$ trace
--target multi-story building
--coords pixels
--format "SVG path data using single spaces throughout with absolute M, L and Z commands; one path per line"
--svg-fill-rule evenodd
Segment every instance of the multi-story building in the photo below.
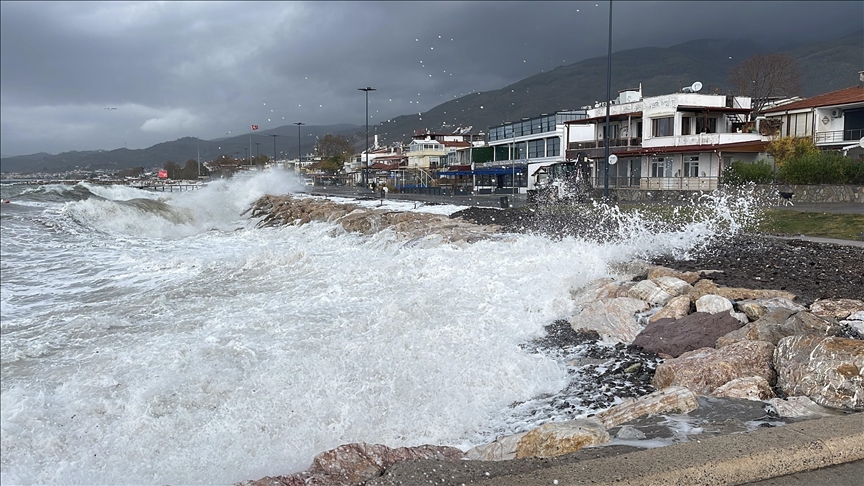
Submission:
M 860 143 L 864 134 L 864 70 L 859 75 L 859 85 L 827 93 L 765 110 L 765 123 L 775 127 L 779 136 L 810 137 L 816 146 L 824 150 L 840 150 L 857 154 L 862 154 Z
M 567 125 L 589 127 L 588 137 L 578 138 L 572 136 L 568 139 L 566 157 L 572 160 L 586 158 L 592 161 L 593 186 L 606 187 L 605 145 L 608 141 L 610 154 L 617 156 L 617 164 L 608 166 L 608 187 L 630 187 L 648 190 L 706 190 L 716 188 L 722 168 L 737 160 L 753 162 L 765 156 L 767 139 L 746 123 L 746 115 L 751 111 L 750 98 L 713 94 L 699 94 L 700 84 L 695 83 L 681 92 L 643 98 L 641 86 L 637 89 L 622 90 L 608 105 L 609 121 L 608 138 L 606 131 L 607 103 L 596 102 L 593 107 L 585 107 L 588 115 L 584 119 L 569 121 Z

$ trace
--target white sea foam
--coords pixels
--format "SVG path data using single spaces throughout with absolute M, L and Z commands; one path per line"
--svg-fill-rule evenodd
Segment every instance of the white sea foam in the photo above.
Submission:
M 282 192 L 297 182 L 277 173 L 213 183 L 198 191 L 143 196 L 133 189 L 90 189 L 101 197 L 64 203 L 40 216 L 54 225 L 28 226 L 29 238 L 6 238 L 7 233 L 26 230 L 14 220 L 3 219 L 2 344 L 1 460 L 3 483 L 146 484 L 227 483 L 296 471 L 307 467 L 315 454 L 343 443 L 361 441 L 397 446 L 429 443 L 468 447 L 493 439 L 493 431 L 514 430 L 507 415 L 509 404 L 558 390 L 567 383 L 566 366 L 549 357 L 527 353 L 519 345 L 542 334 L 544 326 L 573 312 L 568 290 L 605 275 L 610 262 L 626 260 L 643 251 L 667 251 L 669 236 L 635 235 L 623 242 L 600 244 L 523 235 L 456 246 L 432 237 L 406 246 L 387 231 L 368 237 L 345 233 L 339 226 L 321 223 L 260 230 L 238 216 L 261 194 Z M 705 235 L 702 231 L 676 233 L 675 246 L 683 250 Z

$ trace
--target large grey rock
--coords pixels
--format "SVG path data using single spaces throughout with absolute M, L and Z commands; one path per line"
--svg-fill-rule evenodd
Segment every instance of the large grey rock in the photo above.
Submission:
M 778 309 L 787 309 L 791 311 L 790 314 L 795 312 L 807 310 L 805 307 L 788 299 L 778 297 L 773 298 L 764 298 L 743 300 L 736 303 L 738 309 L 746 314 L 751 321 L 758 320 L 769 312 Z
M 753 289 L 726 287 L 719 287 L 713 281 L 706 279 L 698 280 L 693 286 L 693 290 L 689 294 L 692 301 L 696 302 L 701 296 L 712 294 L 721 296 L 734 301 L 750 299 L 771 298 L 779 297 L 791 300 L 795 299 L 796 295 L 786 291 L 763 289 Z
M 771 398 L 766 401 L 770 407 L 780 417 L 788 418 L 811 417 L 825 417 L 837 415 L 837 411 L 817 404 L 809 398 L 805 396 L 793 396 L 785 399 L 777 398 Z
M 698 312 L 713 314 L 733 311 L 734 307 L 730 300 L 721 296 L 712 294 L 707 294 L 696 300 L 695 304 L 697 313 Z
M 381 475 L 389 467 L 399 462 L 426 459 L 457 461 L 464 457 L 464 453 L 455 447 L 424 445 L 413 447 L 404 447 L 392 449 L 386 446 L 378 444 L 353 443 L 343 445 L 331 450 L 323 452 L 315 457 L 309 470 L 288 476 L 267 477 L 254 481 L 240 483 L 244 486 L 305 486 L 309 485 L 322 486 L 357 486 Z
M 856 410 L 864 410 L 864 341 L 837 337 L 825 337 L 811 334 L 809 335 L 792 336 L 781 339 L 774 353 L 774 365 L 777 371 L 777 386 L 788 395 L 805 395 L 818 404 L 829 407 Z
M 594 419 L 579 419 L 563 422 L 547 423 L 529 431 L 520 438 L 516 447 L 516 458 L 550 458 L 574 452 L 584 447 L 601 445 L 609 442 L 611 438 L 602 423 Z
M 651 279 L 659 288 L 674 297 L 686 294 L 689 294 L 693 287 L 688 283 L 682 279 L 671 276 L 662 276 Z
M 679 319 L 662 319 L 649 324 L 635 337 L 633 344 L 651 352 L 677 357 L 686 352 L 706 347 L 714 347 L 718 338 L 732 331 L 741 327 L 741 323 L 734 317 L 728 313 L 708 314 L 701 311 Z
M 682 280 L 690 284 L 692 284 L 700 278 L 699 273 L 695 272 L 680 272 L 670 268 L 656 265 L 650 265 L 647 270 L 647 278 L 652 280 L 664 276 L 671 276 Z
M 845 319 L 853 313 L 864 311 L 864 301 L 849 299 L 827 299 L 825 300 L 817 300 L 810 305 L 810 312 L 817 316 L 840 320 Z
M 491 443 L 480 445 L 466 451 L 465 458 L 471 460 L 494 461 L 512 460 L 516 458 L 517 447 L 519 442 L 527 432 L 500 437 Z
M 768 312 L 758 320 L 750 323 L 739 329 L 719 338 L 717 342 L 717 347 L 722 347 L 734 342 L 745 340 L 757 340 L 769 342 L 776 345 L 782 338 L 795 335 L 814 334 L 821 336 L 835 336 L 843 334 L 841 327 L 805 311 L 797 312 L 784 308 L 778 308 Z
M 683 386 L 700 395 L 709 395 L 716 389 L 737 378 L 756 376 L 763 377 L 768 383 L 774 383 L 776 375 L 771 363 L 775 346 L 769 343 L 760 341 L 741 341 L 719 349 L 703 348 L 685 353 L 677 358 L 667 360 L 656 367 L 653 383 L 656 388 L 661 389 L 671 386 Z
M 762 377 L 755 376 L 735 379 L 715 389 L 710 395 L 717 397 L 736 398 L 757 401 L 763 401 L 774 397 L 775 395 L 769 383 Z
M 619 404 L 612 407 L 595 415 L 594 418 L 598 420 L 608 429 L 651 414 L 672 413 L 687 413 L 698 408 L 698 402 L 695 394 L 687 388 L 678 386 L 672 386 L 641 397 L 625 399 Z
M 686 316 L 690 313 L 691 305 L 691 301 L 687 295 L 680 295 L 670 300 L 664 307 L 649 318 L 649 322 L 655 322 L 661 319 L 669 318 L 678 319 Z
M 602 340 L 606 342 L 619 342 L 630 343 L 642 329 L 634 315 L 639 312 L 645 311 L 648 307 L 647 303 L 641 300 L 627 297 L 620 297 L 616 298 L 601 299 L 585 306 L 575 315 L 569 321 L 573 330 L 592 330 L 597 332 Z
M 658 305 L 665 305 L 673 296 L 659 287 L 658 285 L 651 280 L 644 280 L 631 287 L 628 293 L 629 297 L 642 300 L 651 304 Z
M 591 282 L 580 288 L 571 290 L 570 293 L 572 299 L 577 306 L 588 304 L 597 300 L 605 298 L 615 297 L 616 292 L 620 284 L 615 279 L 609 278 L 603 278 Z

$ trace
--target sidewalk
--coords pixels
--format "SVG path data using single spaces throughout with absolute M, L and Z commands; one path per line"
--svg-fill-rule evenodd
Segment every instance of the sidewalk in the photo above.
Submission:
M 525 460 L 490 462 L 466 461 L 451 463 L 440 461 L 421 461 L 392 468 L 383 476 L 368 483 L 376 486 L 429 483 L 453 485 L 478 483 L 487 486 L 594 485 L 740 485 L 795 484 L 791 478 L 803 485 L 831 484 L 836 486 L 861 484 L 861 471 L 864 464 L 864 414 L 851 414 L 811 420 L 748 432 L 718 436 L 661 447 L 620 454 L 613 453 L 611 449 L 604 456 L 604 447 L 585 448 L 574 454 L 546 460 Z M 830 478 L 831 482 L 823 482 L 823 478 Z

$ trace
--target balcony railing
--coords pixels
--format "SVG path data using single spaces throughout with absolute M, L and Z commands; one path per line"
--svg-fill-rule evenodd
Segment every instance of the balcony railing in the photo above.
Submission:
M 686 190 L 690 191 L 713 190 L 717 188 L 719 177 L 699 177 L 685 178 L 681 177 L 671 178 L 647 177 L 613 177 L 609 176 L 609 187 L 618 188 L 637 188 L 643 190 Z M 602 175 L 594 178 L 594 188 L 600 188 L 605 187 L 604 177 Z
M 609 147 L 637 147 L 641 146 L 642 141 L 641 137 L 634 137 L 632 138 L 613 138 L 609 140 L 610 144 Z M 568 150 L 573 150 L 601 148 L 605 148 L 605 144 L 604 140 L 589 141 L 569 142 L 568 146 Z
M 846 141 L 856 141 L 861 139 L 864 134 L 864 129 L 848 129 L 846 130 L 842 130 L 821 132 L 817 132 L 814 137 L 814 142 L 817 144 L 840 143 Z

